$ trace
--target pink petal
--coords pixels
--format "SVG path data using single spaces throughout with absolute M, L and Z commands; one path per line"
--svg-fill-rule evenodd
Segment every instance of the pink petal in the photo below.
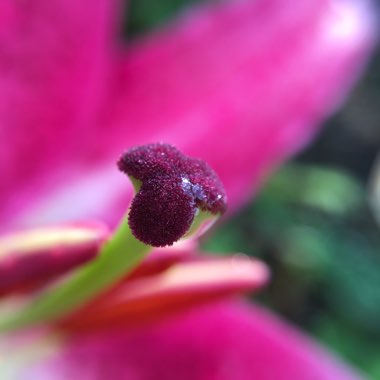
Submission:
M 128 146 L 163 139 L 182 148 L 188 153 L 205 159 L 217 171 L 226 187 L 230 208 L 234 208 L 248 197 L 272 167 L 303 147 L 311 139 L 321 122 L 336 109 L 357 77 L 374 43 L 374 19 L 363 1 L 339 0 L 308 1 L 280 0 L 232 1 L 201 8 L 186 15 L 175 24 L 136 43 L 126 55 L 120 76 L 116 78 L 110 100 L 105 107 L 105 125 L 110 123 L 113 133 L 102 127 L 96 131 L 106 146 L 122 149 L 125 144 L 119 137 L 125 135 Z M 106 153 L 103 146 L 95 145 L 91 150 L 93 155 Z
M 237 254 L 230 258 L 202 257 L 179 257 L 177 262 L 155 273 L 142 274 L 140 269 L 140 276 L 129 276 L 119 285 L 96 300 L 59 323 L 59 327 L 71 333 L 81 331 L 92 331 L 102 329 L 107 329 L 111 326 L 122 326 L 126 328 L 137 325 L 151 323 L 165 316 L 219 299 L 226 298 L 248 291 L 256 291 L 266 284 L 269 278 L 268 268 L 262 262 Z
M 206 159 L 220 175 L 227 189 L 232 210 L 246 199 L 273 167 L 308 143 L 319 125 L 342 101 L 363 67 L 375 41 L 375 21 L 372 10 L 364 0 L 258 0 L 215 3 L 203 6 L 185 15 L 176 23 L 135 43 L 114 66 L 106 85 L 99 74 L 96 87 L 104 89 L 105 101 L 101 104 L 90 99 L 85 103 L 101 110 L 90 126 L 65 118 L 68 134 L 59 142 L 73 148 L 64 150 L 65 162 L 50 169 L 35 171 L 35 180 L 28 179 L 28 186 L 7 182 L 8 190 L 2 193 L 10 198 L 2 210 L 3 229 L 6 225 L 26 225 L 91 216 L 105 219 L 113 224 L 119 219 L 131 196 L 131 188 L 114 167 L 115 160 L 123 149 L 132 145 L 163 140 L 178 146 L 186 152 Z M 32 130 L 28 118 L 23 120 L 24 103 L 20 103 L 14 116 L 20 119 L 21 131 Z M 41 87 L 37 81 L 25 95 L 27 104 L 41 98 L 33 94 Z M 43 123 L 48 141 L 55 133 L 54 124 Z M 61 107 L 54 102 L 51 112 L 55 119 L 62 117 Z M 22 162 L 27 163 L 41 158 L 27 156 L 17 147 Z M 53 47 L 42 41 L 44 52 L 54 53 Z M 52 72 L 63 82 L 68 78 L 57 71 Z M 75 56 L 83 53 L 69 47 L 67 52 Z M 67 91 L 59 95 L 65 100 L 68 96 Z M 11 166 L 21 176 L 25 172 Z M 25 60 L 15 60 L 23 67 Z M 18 214 L 13 212 L 21 204 Z M 45 159 L 50 156 L 41 151 Z
M 108 53 L 109 32 L 113 6 L 111 1 L 103 0 L 54 0 L 24 1 L 2 0 L 0 7 L 0 166 L 1 173 L 0 196 L 3 202 L 15 191 L 26 190 L 28 197 L 18 197 L 13 204 L 9 205 L 13 213 L 7 214 L 3 207 L 0 212 L 2 223 L 30 201 L 31 195 L 37 199 L 42 187 L 45 173 L 53 174 L 54 168 L 67 163 L 67 157 L 78 148 L 75 134 L 93 122 L 94 112 L 101 101 L 105 78 L 111 57 Z
M 105 333 L 74 336 L 66 344 L 58 354 L 27 370 L 24 377 L 17 378 L 31 380 L 38 379 L 55 380 L 75 378 L 83 380 L 112 378 L 134 380 L 154 379 L 209 380 L 333 380 L 357 380 L 361 377 L 337 360 L 330 357 L 319 347 L 296 331 L 265 311 L 255 307 L 222 304 L 219 306 L 211 305 L 142 329 L 109 331 Z
M 45 284 L 56 277 L 96 257 L 101 246 L 108 235 L 107 227 L 98 223 L 88 222 L 67 225 L 53 226 L 15 233 L 0 238 L 0 296 L 15 292 L 19 293 L 28 292 Z

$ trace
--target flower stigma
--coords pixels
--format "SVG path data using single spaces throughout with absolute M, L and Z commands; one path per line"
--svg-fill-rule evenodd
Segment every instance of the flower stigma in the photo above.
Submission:
M 155 247 L 162 247 L 171 245 L 182 237 L 193 233 L 201 225 L 200 220 L 210 219 L 214 220 L 226 210 L 226 197 L 224 188 L 219 178 L 207 163 L 199 159 L 185 156 L 176 148 L 168 144 L 151 144 L 130 149 L 122 155 L 118 162 L 118 166 L 120 170 L 131 177 L 133 182 L 139 181 L 141 185 L 132 203 L 128 219 L 133 234 L 138 240 Z

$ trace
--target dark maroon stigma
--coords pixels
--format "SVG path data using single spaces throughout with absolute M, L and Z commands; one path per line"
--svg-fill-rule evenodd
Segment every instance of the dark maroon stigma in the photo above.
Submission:
M 187 157 L 174 147 L 167 144 L 151 144 L 133 148 L 124 153 L 118 161 L 118 166 L 121 171 L 137 180 L 141 181 L 141 186 L 132 203 L 129 215 L 129 225 L 135 237 L 146 244 L 158 247 L 171 245 L 182 237 L 190 228 L 198 209 L 215 214 L 222 214 L 226 209 L 226 197 L 224 187 L 215 172 L 203 160 Z

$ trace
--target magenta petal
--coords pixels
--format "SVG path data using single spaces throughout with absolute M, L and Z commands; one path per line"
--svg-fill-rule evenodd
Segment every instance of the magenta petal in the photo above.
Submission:
M 256 292 L 269 281 L 269 271 L 265 264 L 255 259 L 250 259 L 240 254 L 236 254 L 229 258 L 218 258 L 210 256 L 179 258 L 180 260 L 164 268 L 155 268 L 159 270 L 143 276 L 144 265 L 131 276 L 126 277 L 123 282 L 96 300 L 64 319 L 58 322 L 57 326 L 58 330 L 71 334 L 91 333 L 119 326 L 129 329 L 134 326 L 148 325 L 156 322 L 172 314 L 178 314 L 185 310 L 190 310 L 205 304 L 212 304 L 216 300 L 227 299 L 245 292 Z M 159 260 L 145 263 L 145 272 L 151 264 L 159 264 Z
M 59 276 L 95 258 L 109 234 L 108 230 L 104 225 L 94 222 L 84 222 L 80 223 L 52 226 L 19 232 L 0 237 L 0 297 L 12 293 L 27 293 L 48 283 Z
M 139 330 L 109 332 L 105 334 L 73 337 L 57 356 L 27 370 L 25 379 L 32 380 L 37 379 L 56 380 L 73 378 L 84 380 L 97 379 L 144 380 L 149 379 L 216 380 L 357 380 L 361 377 L 340 362 L 330 357 L 318 346 L 267 312 L 258 308 L 227 304 L 218 306 L 213 305 L 195 310 L 183 316 Z
M 44 186 L 45 176 L 53 173 L 55 168 L 67 163 L 67 157 L 78 148 L 78 140 L 75 136 L 78 130 L 84 131 L 94 118 L 94 111 L 100 102 L 106 74 L 111 56 L 107 54 L 110 36 L 109 27 L 113 21 L 112 12 L 114 6 L 112 1 L 104 0 L 50 0 L 24 1 L 2 0 L 0 7 L 0 164 L 1 171 L 0 194 L 3 203 L 7 202 L 0 212 L 1 222 L 15 216 L 15 212 L 28 206 L 31 198 L 37 198 Z M 26 197 L 20 196 L 11 204 L 13 192 L 22 190 L 26 192 Z
M 108 146 L 124 148 L 125 143 L 119 136 L 125 136 L 128 145 L 161 140 L 174 144 L 189 154 L 205 159 L 222 179 L 232 208 L 242 203 L 272 167 L 303 147 L 315 133 L 318 126 L 339 105 L 356 78 L 374 44 L 375 21 L 366 2 L 351 0 L 313 0 L 309 1 L 279 0 L 229 1 L 202 7 L 185 15 L 175 24 L 140 41 L 130 48 L 123 63 L 120 76 L 116 77 L 110 98 L 104 109 L 105 123 L 111 126 L 113 133 L 105 128 L 98 128 L 97 133 Z M 100 154 L 105 148 L 92 146 L 91 151 Z
M 106 81 L 102 69 L 108 61 L 105 50 L 95 50 L 94 40 L 102 43 L 105 26 L 101 0 L 89 2 L 62 2 L 62 18 L 53 17 L 47 10 L 55 8 L 60 1 L 30 3 L 32 12 L 28 17 L 25 10 L 14 19 L 7 16 L 0 37 L 9 43 L 6 50 L 9 69 L 0 71 L 1 80 L 5 83 L 0 89 L 6 112 L 2 113 L 1 126 L 7 144 L 1 151 L 1 166 L 6 170 L 0 195 L 8 200 L 0 212 L 1 228 L 77 218 L 96 217 L 115 223 L 124 211 L 132 193 L 114 167 L 114 161 L 124 149 L 134 145 L 160 141 L 172 143 L 188 154 L 205 159 L 217 172 L 225 185 L 232 210 L 247 198 L 272 167 L 304 146 L 314 134 L 317 127 L 343 99 L 363 66 L 375 41 L 375 23 L 372 11 L 365 0 L 283 0 L 229 1 L 204 6 L 183 16 L 177 23 L 135 43 L 109 72 Z M 63 53 L 55 45 L 61 27 L 66 31 L 58 41 Z M 29 40 L 21 33 L 23 25 L 28 25 Z M 35 61 L 42 63 L 44 76 L 37 70 Z M 17 54 L 12 54 L 12 45 L 17 47 Z M 13 31 L 13 23 L 21 29 Z M 30 39 L 39 35 L 38 42 Z M 35 60 L 26 59 L 31 53 Z

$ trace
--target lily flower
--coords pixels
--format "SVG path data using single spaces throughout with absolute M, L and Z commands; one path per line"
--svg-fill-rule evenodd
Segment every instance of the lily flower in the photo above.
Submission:
M 274 167 L 306 145 L 314 135 L 320 124 L 341 102 L 360 73 L 375 42 L 375 21 L 368 3 L 359 0 L 291 1 L 230 1 L 200 6 L 184 14 L 178 21 L 124 47 L 116 43 L 114 31 L 118 5 L 105 0 L 17 2 L 6 0 L 0 5 L 0 129 L 2 145 L 0 156 L 1 175 L 0 194 L 5 201 L 0 211 L 1 229 L 8 232 L 21 226 L 38 228 L 4 237 L 0 271 L 5 279 L 1 291 L 11 309 L 39 295 L 58 275 L 69 274 L 85 262 L 91 263 L 109 236 L 104 227 L 97 224 L 68 225 L 42 228 L 37 225 L 93 218 L 114 227 L 132 196 L 132 190 L 114 168 L 115 157 L 126 147 L 160 141 L 171 143 L 193 156 L 204 158 L 215 169 L 227 191 L 230 213 L 245 202 Z M 172 379 L 354 379 L 358 376 L 293 329 L 256 307 L 224 300 L 228 296 L 264 285 L 269 274 L 263 264 L 237 256 L 227 259 L 200 259 L 195 245 L 158 250 L 107 293 L 99 294 L 83 308 L 79 307 L 58 321 L 47 322 L 44 328 L 59 334 L 53 352 L 32 364 L 24 361 L 36 347 L 35 343 L 19 351 L 18 336 L 4 337 L 8 363 L 12 363 L 12 343 L 16 345 L 15 358 L 22 361 L 5 367 L 18 379 L 112 378 L 139 379 L 155 378 Z M 31 267 L 28 255 L 40 263 Z

